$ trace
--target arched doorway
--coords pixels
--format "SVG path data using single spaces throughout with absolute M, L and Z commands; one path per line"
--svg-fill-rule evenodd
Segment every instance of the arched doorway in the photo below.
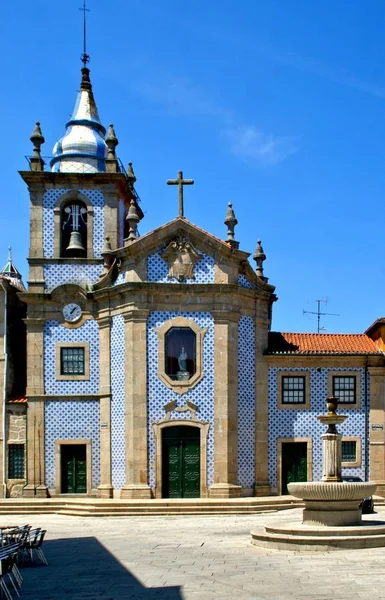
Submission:
M 182 425 L 184 426 L 179 426 L 167 427 L 162 430 L 162 498 L 193 498 L 200 497 L 201 480 L 200 471 L 201 473 L 200 456 L 201 452 L 200 427 Z

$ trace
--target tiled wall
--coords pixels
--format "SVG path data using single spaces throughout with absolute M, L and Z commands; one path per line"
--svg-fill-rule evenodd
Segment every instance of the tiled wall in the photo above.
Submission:
M 148 281 L 162 283 L 179 283 L 175 278 L 169 279 L 167 278 L 168 270 L 168 264 L 161 258 L 161 254 L 164 252 L 165 248 L 149 256 L 147 260 L 147 277 Z M 202 254 L 202 258 L 195 264 L 194 273 L 195 279 L 188 279 L 186 283 L 215 283 L 215 275 L 214 270 L 215 262 L 213 258 L 205 254 Z
M 149 454 L 149 483 L 150 487 L 155 487 L 155 443 L 152 428 L 153 423 L 165 417 L 164 405 L 176 398 L 178 406 L 185 406 L 186 398 L 198 405 L 197 418 L 210 423 L 207 448 L 207 481 L 209 487 L 213 482 L 214 454 L 213 424 L 214 414 L 214 323 L 211 313 L 185 313 L 163 312 L 152 312 L 149 317 L 147 328 L 148 391 L 148 432 Z M 180 316 L 193 320 L 200 328 L 207 327 L 208 330 L 204 337 L 203 348 L 203 363 L 204 377 L 191 391 L 184 395 L 180 396 L 168 388 L 159 379 L 157 375 L 158 369 L 158 337 L 155 331 L 168 320 Z M 182 413 L 172 412 L 172 418 L 182 419 L 190 419 L 190 413 Z
M 239 320 L 238 339 L 238 477 L 239 485 L 246 488 L 250 488 L 254 486 L 255 460 L 255 326 L 252 318 L 244 316 Z
M 239 286 L 244 287 L 250 289 L 255 289 L 256 286 L 249 281 L 243 274 L 239 274 L 241 275 L 238 275 L 238 280 L 237 282 Z
M 111 335 L 111 389 L 112 393 L 111 404 L 111 445 L 112 467 L 112 484 L 115 489 L 120 489 L 125 483 L 125 460 L 126 456 L 125 437 L 125 328 L 123 316 L 117 315 L 112 318 Z
M 364 369 L 341 369 L 313 368 L 309 369 L 301 368 L 270 368 L 269 373 L 269 472 L 270 483 L 273 487 L 277 486 L 277 438 L 311 437 L 313 441 L 313 480 L 317 481 L 322 478 L 322 443 L 321 434 L 325 432 L 325 427 L 318 421 L 317 416 L 325 414 L 327 409 L 325 399 L 328 394 L 328 375 L 329 371 L 335 372 L 340 370 L 345 371 L 360 372 L 361 388 L 361 408 L 357 409 L 346 408 L 340 404 L 339 413 L 348 415 L 348 419 L 337 429 L 343 435 L 361 437 L 361 467 L 351 468 L 343 468 L 343 475 L 354 475 L 365 479 L 365 454 L 366 448 L 364 436 L 365 432 L 365 411 L 364 407 L 365 389 L 365 374 Z M 277 375 L 278 371 L 289 371 L 295 373 L 310 372 L 310 409 L 277 409 Z M 369 388 L 367 392 L 369 399 Z
M 55 488 L 55 440 L 60 439 L 91 439 L 92 449 L 92 488 L 96 488 L 100 482 L 100 423 L 99 400 L 85 401 L 64 401 L 47 401 L 44 403 L 45 413 L 45 479 L 46 485 L 50 488 Z
M 77 284 L 86 290 L 92 288 L 93 285 L 98 282 L 99 276 L 103 270 L 103 265 L 101 264 L 92 265 L 86 264 L 49 264 L 43 266 L 43 270 L 45 283 L 45 291 L 50 292 L 56 287 L 65 283 Z
M 46 394 L 64 395 L 95 394 L 99 393 L 99 378 L 100 374 L 99 353 L 99 328 L 97 322 L 91 319 L 87 319 L 79 328 L 71 329 L 62 325 L 57 320 L 49 320 L 45 323 L 44 332 L 44 385 Z M 90 379 L 83 381 L 56 381 L 56 342 L 89 342 L 90 350 Z

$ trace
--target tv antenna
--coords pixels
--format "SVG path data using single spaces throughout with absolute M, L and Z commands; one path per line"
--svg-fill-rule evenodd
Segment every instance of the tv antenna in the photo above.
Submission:
M 83 12 L 84 17 L 83 22 L 83 52 L 81 56 L 81 61 L 83 62 L 84 66 L 85 67 L 90 60 L 90 58 L 89 54 L 87 54 L 86 46 L 87 38 L 87 28 L 86 13 L 91 11 L 86 7 L 86 0 L 83 0 L 83 7 L 78 9 Z
M 321 316 L 327 315 L 334 316 L 340 316 L 340 315 L 336 313 L 332 313 L 322 312 L 321 309 L 321 303 L 323 303 L 327 306 L 327 299 L 323 300 L 319 299 L 315 301 L 317 304 L 317 311 L 308 311 L 303 309 L 303 314 L 312 314 L 317 315 L 317 333 L 320 333 L 320 331 L 326 331 L 326 328 L 320 325 Z

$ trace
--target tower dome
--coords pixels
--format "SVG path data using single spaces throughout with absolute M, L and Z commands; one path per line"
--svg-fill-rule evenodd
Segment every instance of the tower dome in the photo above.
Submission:
M 78 93 L 73 113 L 66 126 L 66 133 L 55 145 L 53 151 L 53 157 L 50 164 L 52 172 L 68 172 L 92 173 L 105 171 L 105 161 L 108 150 L 105 140 L 106 129 L 101 124 L 93 93 L 88 69 L 85 65 L 82 69 L 82 77 L 80 90 Z

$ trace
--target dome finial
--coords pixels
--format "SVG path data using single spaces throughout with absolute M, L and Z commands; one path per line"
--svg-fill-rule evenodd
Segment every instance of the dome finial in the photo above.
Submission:
M 86 8 L 86 0 L 84 0 L 83 3 L 83 7 L 78 10 L 82 11 L 84 16 L 83 21 L 83 52 L 81 56 L 81 60 L 83 64 L 85 68 L 87 64 L 90 60 L 90 57 L 86 50 L 87 32 L 87 28 L 86 13 L 91 11 L 90 10 Z

